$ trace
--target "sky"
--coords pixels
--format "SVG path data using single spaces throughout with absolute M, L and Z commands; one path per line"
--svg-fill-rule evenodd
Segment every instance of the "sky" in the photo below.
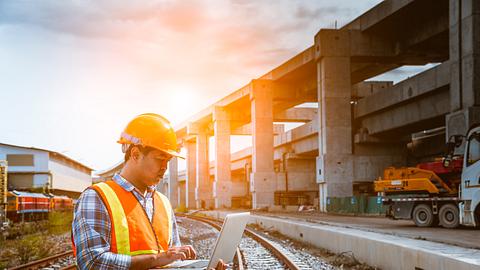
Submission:
M 151 112 L 162 114 L 176 126 L 202 109 L 269 71 L 313 44 L 314 35 L 322 28 L 340 27 L 380 2 L 376 0 L 195 0 L 162 1 L 150 0 L 125 1 L 51 0 L 0 0 L 0 114 L 2 121 L 0 128 L 0 143 L 43 148 L 62 153 L 96 170 L 105 170 L 122 160 L 121 150 L 116 141 L 129 120 L 140 113 Z

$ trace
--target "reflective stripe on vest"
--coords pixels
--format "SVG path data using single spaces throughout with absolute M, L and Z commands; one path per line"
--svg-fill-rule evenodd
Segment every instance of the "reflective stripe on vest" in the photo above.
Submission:
M 114 230 L 116 242 L 116 247 L 117 253 L 129 255 L 130 251 L 129 231 L 127 219 L 122 205 L 119 199 L 112 188 L 108 184 L 104 183 L 100 183 L 96 185 L 102 190 L 105 195 L 108 205 L 110 206 L 111 212 L 110 218 L 115 227 Z
M 155 254 L 168 248 L 172 238 L 172 215 L 171 206 L 167 198 L 162 194 L 155 192 L 153 198 L 154 214 L 153 212 L 152 222 L 150 222 L 145 211 L 136 198 L 132 193 L 125 190 L 119 185 L 113 181 L 109 181 L 97 184 L 91 187 L 98 192 L 105 204 L 110 215 L 112 225 L 111 242 L 111 251 L 115 253 L 128 255 L 151 254 Z

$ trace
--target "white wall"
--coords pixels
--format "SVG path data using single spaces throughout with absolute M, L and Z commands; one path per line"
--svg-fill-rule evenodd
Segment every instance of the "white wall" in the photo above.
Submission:
M 90 174 L 75 169 L 54 160 L 50 160 L 48 163 L 49 168 L 52 174 L 53 181 L 52 182 L 52 188 L 61 190 L 81 192 L 92 184 L 92 178 Z
M 48 172 L 48 152 L 44 151 L 25 148 L 14 147 L 12 146 L 0 145 L 0 160 L 7 160 L 7 154 L 34 155 L 34 166 L 8 166 L 8 172 L 14 173 L 15 172 Z M 48 180 L 48 175 L 44 174 L 36 174 L 33 179 L 34 187 L 41 187 L 45 186 Z

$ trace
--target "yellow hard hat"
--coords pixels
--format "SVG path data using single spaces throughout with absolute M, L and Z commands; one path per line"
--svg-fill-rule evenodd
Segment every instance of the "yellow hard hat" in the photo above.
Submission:
M 125 129 L 121 134 L 120 138 L 117 142 L 126 146 L 131 144 L 151 147 L 167 153 L 176 157 L 184 158 L 178 153 L 177 137 L 173 128 L 168 120 L 160 115 L 152 113 L 146 113 L 138 116 L 129 122 Z

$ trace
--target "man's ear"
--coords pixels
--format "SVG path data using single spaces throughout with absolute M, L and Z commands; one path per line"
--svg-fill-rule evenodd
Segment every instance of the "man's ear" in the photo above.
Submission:
M 132 161 L 136 161 L 135 162 L 139 160 L 141 153 L 138 147 L 132 147 L 130 150 L 130 159 L 131 157 Z

